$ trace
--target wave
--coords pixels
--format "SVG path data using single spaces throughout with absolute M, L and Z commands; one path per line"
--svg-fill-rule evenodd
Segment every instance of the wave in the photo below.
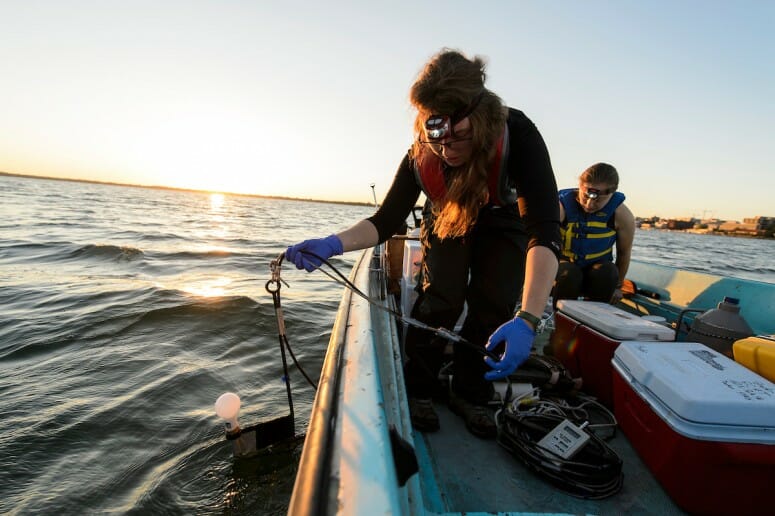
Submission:
M 27 261 L 32 262 L 50 260 L 58 261 L 65 260 L 97 259 L 115 262 L 122 262 L 135 261 L 142 258 L 144 254 L 142 250 L 131 246 L 125 246 L 106 244 L 90 244 L 82 245 L 64 241 L 53 241 L 44 243 L 24 242 L 4 246 L 0 251 L 0 257 L 9 261 Z
M 744 266 L 737 264 L 728 263 L 718 267 L 719 272 L 732 276 L 757 280 L 767 282 L 772 282 L 772 280 L 766 281 L 771 278 L 775 278 L 775 267 L 763 265 L 764 266 Z
M 129 246 L 120 246 L 108 244 L 87 244 L 67 253 L 66 258 L 86 259 L 93 258 L 104 259 L 116 262 L 127 262 L 142 259 L 144 254 L 142 250 Z
M 244 252 L 230 248 L 213 248 L 196 251 L 187 250 L 170 252 L 149 250 L 145 250 L 129 245 L 101 244 L 78 244 L 66 241 L 54 241 L 42 243 L 21 242 L 4 245 L 0 250 L 0 259 L 6 259 L 15 261 L 66 260 L 97 260 L 117 263 L 136 262 L 142 260 L 147 255 L 163 261 L 169 260 L 178 261 L 192 261 L 229 258 L 254 257 L 254 252 Z M 178 237 L 170 235 L 160 235 L 157 240 L 166 240 Z
M 192 334 L 205 333 L 212 328 L 244 325 L 267 319 L 270 314 L 269 307 L 260 307 L 251 297 L 237 296 L 213 298 L 194 298 L 180 291 L 147 287 L 140 289 L 93 294 L 61 295 L 52 297 L 43 292 L 26 291 L 1 298 L 7 301 L 17 300 L 16 309 L 7 311 L 8 316 L 0 324 L 0 336 L 6 344 L 0 347 L 0 359 L 15 360 L 28 359 L 33 356 L 58 353 L 71 346 L 101 346 L 136 332 L 148 334 L 157 329 L 170 335 L 180 331 Z M 35 318 L 25 317 L 26 310 L 35 313 Z M 36 299 L 33 306 L 26 304 L 31 299 Z
M 223 320 L 233 318 L 250 320 L 256 316 L 256 302 L 247 296 L 230 296 L 224 297 L 189 300 L 183 303 L 148 310 L 143 313 L 130 325 L 124 328 L 122 332 L 130 331 L 142 326 L 156 327 L 159 323 L 167 323 L 184 319 L 191 323 L 201 323 L 205 320 L 207 324 L 213 324 Z
M 220 258 L 236 256 L 245 256 L 248 254 L 225 249 L 208 249 L 210 250 L 198 251 L 182 251 L 171 253 L 165 253 L 162 257 L 177 260 L 186 260 L 190 259 L 197 260 L 201 260 L 215 258 Z
M 74 290 L 68 293 L 60 292 L 54 294 L 42 288 L 24 288 L 6 289 L 0 297 L 0 301 L 6 308 L 5 317 L 0 323 L 0 359 L 24 359 L 36 355 L 54 353 L 68 346 L 114 336 L 119 330 L 136 319 L 143 311 L 142 307 L 146 304 L 162 303 L 170 297 L 168 292 L 149 286 L 117 291 L 85 293 Z

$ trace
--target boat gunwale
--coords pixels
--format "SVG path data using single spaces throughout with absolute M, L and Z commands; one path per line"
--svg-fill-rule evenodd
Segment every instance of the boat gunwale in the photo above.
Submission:
M 295 514 L 303 515 L 327 513 L 321 505 L 322 500 L 327 499 L 323 494 L 331 480 L 330 470 L 332 449 L 335 432 L 331 420 L 337 412 L 338 398 L 337 393 L 341 377 L 339 365 L 344 348 L 347 323 L 352 305 L 352 290 L 344 289 L 339 306 L 318 384 L 318 388 L 313 404 L 301 457 L 288 510 L 288 515 Z M 349 278 L 350 282 L 354 280 L 363 260 L 368 260 L 368 254 L 364 253 L 352 269 Z
M 393 309 L 392 298 L 383 290 L 382 247 L 365 249 L 352 269 L 348 280 L 372 299 L 367 301 L 345 288 L 334 325 L 319 384 L 326 387 L 317 394 L 313 405 L 308 434 L 301 457 L 288 514 L 333 514 L 359 507 L 373 507 L 375 503 L 389 512 L 415 513 L 422 512 L 423 497 L 418 476 L 413 474 L 404 485 L 399 485 L 390 433 L 394 433 L 413 447 L 417 444 L 410 421 L 403 381 L 402 361 L 396 322 L 393 316 L 369 302 L 379 299 L 384 308 Z M 361 471 L 354 465 L 359 462 L 382 466 L 370 470 L 378 475 L 369 477 L 369 486 L 379 479 L 381 488 L 358 493 L 349 509 L 342 504 L 341 495 L 354 471 Z M 366 331 L 356 329 L 364 327 L 357 321 L 369 321 Z M 379 345 L 386 339 L 392 344 L 386 348 Z

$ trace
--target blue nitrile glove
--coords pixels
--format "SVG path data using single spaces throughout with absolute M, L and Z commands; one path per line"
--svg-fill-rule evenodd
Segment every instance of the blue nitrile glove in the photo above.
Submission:
M 285 254 L 286 259 L 290 262 L 294 263 L 297 269 L 305 269 L 310 273 L 323 263 L 319 258 L 308 253 L 313 253 L 321 258 L 326 260 L 333 256 L 343 254 L 343 245 L 340 239 L 333 234 L 325 238 L 306 240 L 302 242 L 288 247 Z
M 507 377 L 529 357 L 536 334 L 523 318 L 516 318 L 503 324 L 493 332 L 486 345 L 486 350 L 492 352 L 501 342 L 505 341 L 505 350 L 498 362 L 487 356 L 483 359 L 493 370 L 484 374 L 485 380 L 495 380 Z

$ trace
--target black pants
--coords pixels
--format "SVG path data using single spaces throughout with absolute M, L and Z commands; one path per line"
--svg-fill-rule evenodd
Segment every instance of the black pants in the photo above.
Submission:
M 609 302 L 618 283 L 619 279 L 618 269 L 613 262 L 607 261 L 594 263 L 582 268 L 575 264 L 565 260 L 560 260 L 553 293 L 554 304 L 558 299 L 576 299 L 582 296 L 593 301 Z
M 486 206 L 481 210 L 476 223 L 468 235 L 458 238 L 439 239 L 432 231 L 433 223 L 432 216 L 428 214 L 424 217 L 421 235 L 423 254 L 422 282 L 418 299 L 412 311 L 412 317 L 432 326 L 452 329 L 467 302 L 468 312 L 460 335 L 477 346 L 483 347 L 491 333 L 501 324 L 512 317 L 521 292 L 524 277 L 527 237 L 515 206 L 501 208 Z M 406 362 L 405 373 L 408 395 L 412 397 L 427 398 L 434 396 L 439 388 L 438 376 L 447 340 L 410 326 L 405 339 Z M 484 362 L 482 354 L 462 344 L 454 344 L 453 392 L 471 402 L 481 404 L 490 400 L 493 394 L 492 385 L 482 377 L 489 368 Z

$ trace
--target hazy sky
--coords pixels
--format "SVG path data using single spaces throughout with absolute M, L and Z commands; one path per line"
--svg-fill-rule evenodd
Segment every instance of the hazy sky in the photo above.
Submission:
M 488 87 L 535 122 L 547 141 L 559 187 L 574 187 L 583 168 L 602 160 L 617 166 L 628 204 L 637 216 L 713 216 L 730 219 L 775 213 L 775 1 L 584 1 L 339 1 L 138 1 L 0 0 L 0 172 L 334 200 L 372 201 L 371 182 L 382 198 L 412 137 L 408 89 L 427 59 L 445 46 L 488 58 Z

